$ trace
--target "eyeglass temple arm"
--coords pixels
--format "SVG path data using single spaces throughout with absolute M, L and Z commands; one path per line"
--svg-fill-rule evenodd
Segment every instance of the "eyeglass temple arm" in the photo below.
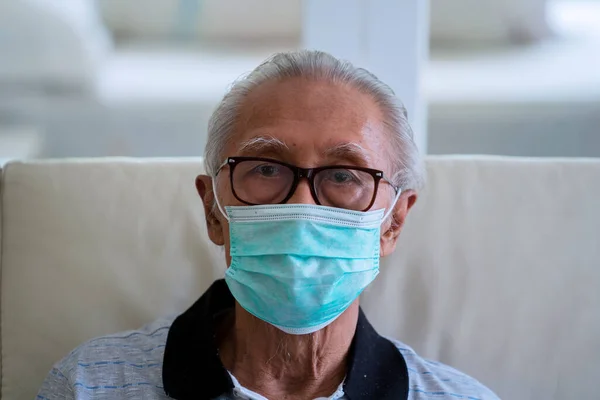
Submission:
M 401 190 L 401 187 L 394 185 L 390 179 L 388 179 L 384 174 L 381 179 L 381 180 L 386 182 L 394 189 L 395 193 L 399 193 L 397 192 Z
M 225 166 L 229 164 L 229 158 L 227 158 L 217 169 L 215 172 L 215 176 L 218 175 L 218 174 Z

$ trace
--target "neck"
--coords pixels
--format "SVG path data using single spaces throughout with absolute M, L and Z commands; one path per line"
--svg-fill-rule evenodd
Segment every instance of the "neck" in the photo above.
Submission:
M 288 399 L 326 397 L 333 394 L 346 375 L 346 360 L 355 331 L 358 318 L 358 301 L 355 301 L 344 313 L 328 326 L 314 333 L 305 335 L 290 335 L 251 315 L 236 303 L 234 327 L 225 335 L 220 347 L 220 356 L 225 367 L 234 375 L 241 385 L 268 398 Z

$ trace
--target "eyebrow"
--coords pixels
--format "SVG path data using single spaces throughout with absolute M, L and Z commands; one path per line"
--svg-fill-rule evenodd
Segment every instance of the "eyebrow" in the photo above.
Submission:
M 370 158 L 367 152 L 363 147 L 356 143 L 349 142 L 347 143 L 342 143 L 334 146 L 328 149 L 324 153 L 324 155 L 329 158 L 342 159 L 362 166 L 366 166 L 370 165 Z
M 250 139 L 241 143 L 239 150 L 240 153 L 250 153 L 257 154 L 289 152 L 289 147 L 282 141 L 274 137 L 270 136 L 259 136 Z
M 252 138 L 241 143 L 238 152 L 242 154 L 262 155 L 267 154 L 273 154 L 290 153 L 290 148 L 286 143 L 274 137 L 263 135 Z M 346 142 L 335 145 L 322 152 L 323 156 L 329 159 L 343 160 L 352 164 L 356 164 L 360 166 L 369 166 L 371 160 L 366 150 L 359 144 L 351 142 Z

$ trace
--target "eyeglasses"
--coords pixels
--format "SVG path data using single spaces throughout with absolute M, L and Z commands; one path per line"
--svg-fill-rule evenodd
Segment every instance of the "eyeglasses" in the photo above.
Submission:
M 229 157 L 218 169 L 217 174 L 228 164 L 230 171 L 230 181 L 233 194 L 238 201 L 250 205 L 277 204 L 286 203 L 293 195 L 301 179 L 306 178 L 309 183 L 311 193 L 316 204 L 358 211 L 368 211 L 374 203 L 379 185 L 381 181 L 387 182 L 397 193 L 399 189 L 386 179 L 382 171 L 374 169 L 352 166 L 338 165 L 313 168 L 302 168 L 275 160 L 267 158 L 253 157 Z

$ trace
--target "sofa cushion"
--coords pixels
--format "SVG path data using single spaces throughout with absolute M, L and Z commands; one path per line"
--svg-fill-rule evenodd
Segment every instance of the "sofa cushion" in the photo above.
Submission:
M 381 333 L 401 339 L 425 356 L 445 362 L 481 380 L 503 398 L 518 400 L 540 399 L 595 398 L 600 355 L 600 215 L 598 211 L 600 160 L 521 159 L 486 157 L 432 157 L 427 160 L 429 182 L 408 219 L 395 254 L 383 260 L 380 275 L 361 299 L 367 316 Z M 54 362 L 84 341 L 98 335 L 135 328 L 153 319 L 183 312 L 214 279 L 224 276 L 223 252 L 208 242 L 201 204 L 194 187 L 194 177 L 202 171 L 200 160 L 142 160 L 110 159 L 12 163 L 6 167 L 2 204 L 2 277 L 1 281 L 2 395 L 5 399 L 32 398 Z

